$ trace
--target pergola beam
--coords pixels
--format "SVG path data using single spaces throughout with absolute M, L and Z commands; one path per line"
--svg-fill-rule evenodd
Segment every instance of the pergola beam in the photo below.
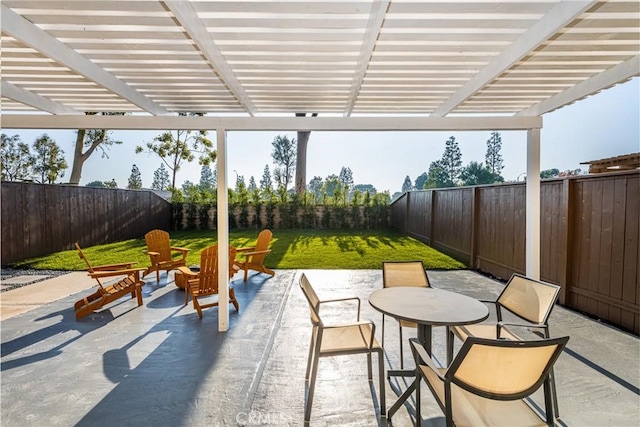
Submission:
M 616 84 L 620 83 L 640 74 L 640 56 L 635 56 L 598 74 L 567 89 L 518 113 L 516 116 L 538 116 L 552 111 L 572 103 Z
M 288 130 L 309 131 L 448 131 L 452 130 L 465 131 L 519 130 L 538 129 L 542 128 L 542 118 L 529 116 L 517 117 L 337 117 L 215 117 L 211 116 L 195 117 L 171 116 L 164 117 L 142 116 L 86 116 L 3 114 L 0 118 L 5 129 L 101 129 L 124 130 L 200 130 L 225 129 L 229 131 L 284 131 Z
M 543 18 L 538 21 L 506 48 L 492 61 L 439 106 L 431 115 L 435 117 L 441 117 L 446 115 L 483 88 L 510 67 L 525 56 L 542 43 L 552 36 L 595 4 L 598 0 L 564 0 L 552 8 Z
M 368 65 L 382 26 L 390 0 L 375 0 L 372 5 L 365 33 L 363 39 L 357 64 L 349 95 L 346 109 L 344 115 L 346 117 L 350 116 L 352 112 L 365 76 Z
M 82 111 L 75 110 L 52 100 L 17 86 L 5 81 L 1 81 L 0 90 L 2 92 L 2 96 L 32 107 L 38 110 L 47 112 L 58 115 L 58 114 L 75 115 L 84 115 Z
M 215 43 L 190 2 L 179 0 L 167 0 L 164 2 L 171 11 L 175 17 L 207 59 L 219 78 L 236 98 L 246 111 L 253 116 L 257 113 L 255 106 L 236 77 L 233 71 Z
M 2 31 L 21 41 L 42 54 L 71 69 L 91 80 L 101 85 L 144 110 L 155 115 L 167 115 L 171 113 L 91 61 L 33 24 L 2 3 L 1 8 L 1 19 Z

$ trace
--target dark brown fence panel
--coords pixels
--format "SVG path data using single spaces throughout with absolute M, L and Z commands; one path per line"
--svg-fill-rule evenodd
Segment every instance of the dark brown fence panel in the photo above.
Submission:
M 401 230 L 406 230 L 408 203 L 408 197 L 409 193 L 406 193 L 401 196 L 391 205 L 390 210 L 390 223 L 392 226 Z
M 640 334 L 640 291 L 638 285 L 638 269 L 640 262 L 640 174 L 636 171 L 544 181 L 541 186 L 541 279 L 561 285 L 560 303 L 610 322 Z M 524 182 L 501 185 L 411 192 L 400 199 L 403 207 L 399 209 L 392 205 L 392 225 L 477 269 L 505 279 L 515 272 L 525 273 L 526 189 Z
M 449 254 L 453 257 L 464 262 L 469 262 L 470 251 L 471 247 L 471 225 L 473 221 L 472 202 L 473 191 L 472 188 L 462 188 L 464 189 L 444 190 L 435 192 L 435 202 L 433 211 L 432 228 L 432 246 Z
M 575 207 L 571 220 L 574 225 L 570 246 L 571 280 L 567 289 L 568 299 L 568 306 L 594 315 L 622 326 L 637 333 L 640 329 L 639 321 L 638 260 L 639 254 L 638 245 L 640 229 L 639 207 L 640 179 L 637 175 L 609 176 L 596 179 L 575 180 L 574 197 Z
M 407 230 L 408 234 L 421 240 L 427 242 L 431 242 L 432 236 L 431 228 L 432 220 L 432 197 L 434 193 L 431 191 L 421 191 L 415 192 L 407 193 L 409 203 L 406 214 L 407 221 Z
M 523 208 L 526 196 L 524 185 L 520 184 L 513 185 L 485 186 L 478 188 L 477 215 L 477 226 L 475 242 L 476 250 L 475 258 L 472 266 L 500 278 L 508 278 L 515 272 L 523 273 L 525 266 L 525 224 L 526 214 Z
M 88 246 L 141 237 L 148 231 L 155 228 L 170 230 L 171 216 L 171 204 L 150 191 L 142 191 L 9 182 L 3 182 L 1 186 L 1 247 L 2 265 L 6 265 L 20 260 L 73 248 L 73 243 L 77 241 L 84 246 Z

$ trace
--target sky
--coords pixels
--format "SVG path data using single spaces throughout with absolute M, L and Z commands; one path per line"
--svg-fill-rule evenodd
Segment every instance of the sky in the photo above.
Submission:
M 332 174 L 338 175 L 342 167 L 351 167 L 355 184 L 371 184 L 379 191 L 399 192 L 407 174 L 414 183 L 416 177 L 428 170 L 430 163 L 442 157 L 447 138 L 454 136 L 461 150 L 463 166 L 471 161 L 484 162 L 486 147 L 491 132 L 448 131 L 444 132 L 422 132 L 312 132 L 308 143 L 307 182 L 315 176 L 326 177 Z M 541 170 L 556 168 L 560 171 L 588 167 L 579 163 L 640 151 L 640 78 L 636 78 L 543 116 L 543 127 L 541 131 Z M 102 158 L 97 150 L 85 163 L 80 183 L 84 185 L 95 180 L 108 181 L 115 179 L 119 188 L 125 188 L 134 163 L 141 171 L 143 187 L 151 187 L 154 171 L 160 167 L 161 159 L 154 154 L 143 153 L 135 154 L 135 147 L 153 140 L 161 131 L 112 131 L 112 137 L 124 143 L 110 147 L 108 151 L 109 158 Z M 287 135 L 290 139 L 296 137 L 296 132 L 227 132 L 228 181 L 235 184 L 235 174 L 243 176 L 247 184 L 252 175 L 258 184 L 266 164 L 273 173 L 272 142 L 277 135 Z M 523 179 L 526 168 L 526 131 L 508 131 L 501 132 L 504 167 L 502 174 L 506 181 Z M 9 129 L 2 132 L 11 135 L 19 134 L 24 142 L 31 144 L 45 132 L 64 150 L 69 168 L 59 182 L 68 182 L 71 170 L 75 132 L 70 130 L 23 130 Z M 199 182 L 201 166 L 195 161 L 184 165 L 177 175 L 177 185 L 181 186 L 184 181 Z M 215 141 L 215 132 L 210 132 L 208 136 Z

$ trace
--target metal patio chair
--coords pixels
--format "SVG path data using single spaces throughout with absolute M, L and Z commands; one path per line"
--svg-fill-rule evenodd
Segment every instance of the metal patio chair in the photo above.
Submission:
M 386 413 L 385 392 L 385 383 L 383 350 L 375 338 L 375 325 L 372 321 L 360 321 L 360 298 L 352 297 L 328 300 L 320 300 L 305 274 L 301 275 L 299 285 L 305 296 L 309 305 L 311 322 L 313 326 L 305 377 L 305 381 L 309 383 L 304 415 L 305 423 L 309 423 L 313 401 L 314 391 L 318 369 L 318 358 L 365 353 L 367 355 L 368 373 L 369 382 L 373 380 L 372 369 L 372 353 L 377 353 L 379 369 L 380 414 L 384 417 Z M 357 304 L 356 321 L 351 323 L 325 324 L 320 317 L 320 305 L 338 302 L 355 301 Z
M 420 397 L 420 380 L 424 379 L 445 416 L 445 426 L 521 426 L 554 425 L 555 418 L 553 408 L 549 375 L 553 365 L 561 353 L 570 337 L 528 341 L 497 340 L 469 337 L 464 343 L 449 368 L 440 367 L 427 353 L 417 339 L 409 340 L 416 364 L 416 427 L 421 424 Z M 530 396 L 544 384 L 545 412 L 544 416 L 523 399 Z
M 491 339 L 500 339 L 518 341 L 524 340 L 518 334 L 517 328 L 523 328 L 531 330 L 539 336 L 545 338 L 550 338 L 548 320 L 557 299 L 560 287 L 555 285 L 536 280 L 517 274 L 513 274 L 501 293 L 495 301 L 482 300 L 483 302 L 494 305 L 497 319 L 496 323 L 483 323 L 451 327 L 447 341 L 447 360 L 451 361 L 453 354 L 454 336 L 464 341 L 469 337 L 477 337 Z M 553 369 L 550 373 L 554 411 L 557 417 L 559 413 Z M 507 312 L 522 320 L 522 322 L 505 321 L 504 316 Z
M 422 287 L 430 287 L 428 277 L 422 261 L 418 260 L 412 261 L 385 261 L 382 263 L 383 277 L 383 287 L 409 286 Z M 400 351 L 400 366 L 403 370 L 403 336 L 402 327 L 417 328 L 417 324 L 409 321 L 401 320 L 398 323 Z M 383 313 L 382 318 L 382 334 L 381 343 L 384 348 L 385 324 L 385 316 Z

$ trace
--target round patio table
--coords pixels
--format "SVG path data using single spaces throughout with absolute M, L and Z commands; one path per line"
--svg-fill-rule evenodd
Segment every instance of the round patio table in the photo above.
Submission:
M 485 304 L 471 297 L 450 291 L 428 287 L 392 287 L 378 290 L 369 295 L 369 303 L 375 309 L 398 320 L 403 320 L 417 323 L 417 337 L 430 356 L 432 349 L 432 326 L 457 326 L 477 323 L 489 318 L 489 309 Z M 415 382 L 413 382 L 388 411 L 388 420 L 398 410 L 415 389 Z M 388 375 L 413 376 L 416 371 L 390 371 Z M 419 420 L 419 404 L 416 410 Z M 449 340 L 448 329 L 446 334 Z

